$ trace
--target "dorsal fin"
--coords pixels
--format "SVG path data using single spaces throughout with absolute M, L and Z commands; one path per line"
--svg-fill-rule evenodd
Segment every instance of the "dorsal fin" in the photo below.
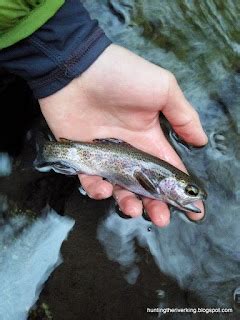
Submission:
M 69 144 L 73 142 L 74 141 L 64 138 L 60 137 L 59 140 L 60 143 L 66 143 L 64 144 L 68 143 L 69 143 Z
M 122 140 L 115 138 L 104 138 L 102 139 L 95 139 L 92 141 L 96 143 L 100 143 L 113 144 L 111 143 L 118 144 L 123 144 L 133 147 L 132 145 Z

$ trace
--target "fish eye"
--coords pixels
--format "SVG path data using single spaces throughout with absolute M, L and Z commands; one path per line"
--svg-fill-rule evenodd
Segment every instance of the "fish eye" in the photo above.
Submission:
M 197 196 L 199 194 L 199 190 L 198 187 L 197 187 L 193 185 L 187 185 L 185 189 L 185 191 L 188 195 L 193 196 Z

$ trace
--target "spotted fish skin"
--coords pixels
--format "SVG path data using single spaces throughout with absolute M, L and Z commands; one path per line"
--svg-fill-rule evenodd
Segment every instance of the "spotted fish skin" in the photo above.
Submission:
M 57 172 L 65 174 L 73 174 L 84 173 L 90 175 L 97 175 L 105 178 L 113 184 L 117 184 L 137 194 L 169 203 L 183 210 L 190 210 L 183 207 L 188 206 L 196 200 L 203 199 L 206 195 L 205 191 L 201 189 L 192 177 L 181 171 L 170 164 L 154 156 L 144 152 L 123 141 L 112 138 L 106 139 L 98 139 L 91 142 L 76 142 L 63 139 L 59 142 L 47 141 L 40 149 L 34 164 L 36 169 L 42 171 L 52 169 Z M 187 194 L 183 191 L 190 185 L 200 190 L 196 196 Z

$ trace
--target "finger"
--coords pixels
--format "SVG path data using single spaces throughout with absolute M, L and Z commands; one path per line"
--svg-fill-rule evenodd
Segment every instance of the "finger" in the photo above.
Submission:
M 142 201 L 133 193 L 118 186 L 114 186 L 113 193 L 113 195 L 117 202 L 121 211 L 127 215 L 131 216 L 132 217 L 136 217 L 142 215 L 143 209 Z
M 150 218 L 154 224 L 160 227 L 166 227 L 170 222 L 170 212 L 168 207 L 166 203 L 160 201 L 154 200 L 147 198 L 143 198 L 143 204 Z
M 187 142 L 197 146 L 201 146 L 207 143 L 208 139 L 202 127 L 198 114 L 195 110 L 186 99 L 183 94 L 176 80 L 173 76 L 170 76 L 169 92 L 167 102 L 162 111 L 177 133 L 180 136 Z
M 203 202 L 199 200 L 194 203 L 194 206 L 196 203 L 196 205 L 201 211 L 201 213 L 187 212 L 186 213 L 187 216 L 192 220 L 197 221 L 203 219 L 203 218 L 205 215 L 205 211 L 204 207 Z
M 90 197 L 98 200 L 107 198 L 111 196 L 112 195 L 113 187 L 110 183 L 102 179 L 101 177 L 97 176 L 90 176 L 83 174 L 79 174 L 79 178 L 82 185 L 82 186 L 89 196 Z

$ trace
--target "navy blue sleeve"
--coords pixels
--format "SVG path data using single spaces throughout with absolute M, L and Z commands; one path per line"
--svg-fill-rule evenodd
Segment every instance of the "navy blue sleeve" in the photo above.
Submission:
M 78 0 L 67 0 L 55 15 L 45 24 L 33 34 L 29 37 L 6 49 L 0 50 L 0 66 L 11 72 L 20 76 L 26 80 L 33 91 L 36 98 L 42 98 L 51 95 L 65 86 L 73 79 L 85 71 L 111 43 L 99 26 L 96 20 L 91 20 L 87 12 Z

